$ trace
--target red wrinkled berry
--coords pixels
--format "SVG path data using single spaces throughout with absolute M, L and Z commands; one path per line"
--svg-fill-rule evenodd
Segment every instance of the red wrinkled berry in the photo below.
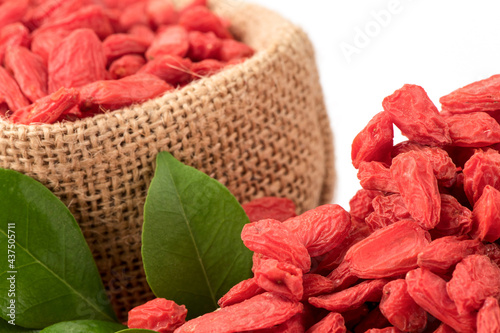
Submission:
M 392 122 L 401 130 L 403 134 L 411 140 L 421 144 L 438 145 L 444 145 L 452 143 L 447 123 L 440 115 L 437 109 L 421 86 L 406 84 L 391 95 L 385 98 L 382 103 L 384 110 L 390 114 Z
M 188 33 L 184 27 L 177 25 L 173 25 L 162 28 L 156 35 L 150 46 L 146 52 L 146 59 L 152 60 L 163 55 L 169 55 L 181 57 L 185 57 L 189 49 Z
M 191 31 L 188 33 L 189 47 L 188 56 L 191 60 L 195 61 L 199 61 L 207 59 L 214 59 L 218 56 L 220 49 L 222 45 L 222 41 L 212 32 L 205 33 L 197 31 Z
M 226 27 L 221 19 L 215 14 L 206 7 L 204 6 L 193 6 L 183 10 L 179 18 L 179 24 L 185 28 L 189 31 L 209 32 L 213 32 L 217 37 L 224 39 L 231 39 L 232 35 Z
M 231 39 L 224 39 L 219 50 L 217 58 L 222 61 L 227 62 L 236 60 L 243 59 L 250 57 L 254 54 L 254 50 L 249 46 L 241 42 Z
M 445 96 L 441 97 L 439 101 L 442 105 L 443 110 L 449 111 L 455 113 L 462 113 L 482 111 L 493 111 L 498 110 L 498 103 L 500 100 L 500 75 L 494 75 L 489 78 L 472 83 L 460 88 Z
M 171 85 L 176 86 L 186 84 L 192 80 L 191 68 L 192 64 L 188 58 L 182 58 L 178 56 L 170 55 L 162 55 L 146 63 L 138 72 L 138 74 L 151 74 L 156 76 Z
M 184 305 L 178 305 L 174 302 L 163 298 L 156 298 L 142 305 L 136 307 L 129 311 L 127 325 L 129 328 L 148 329 L 163 333 L 172 333 L 179 327 L 184 324 L 187 313 L 187 311 Z
M 376 161 L 381 162 L 387 165 L 390 165 L 392 146 L 393 148 L 393 126 L 390 115 L 385 111 L 379 113 L 373 117 L 367 125 L 355 138 L 352 144 L 351 153 L 352 163 L 357 170 L 361 161 L 368 162 Z

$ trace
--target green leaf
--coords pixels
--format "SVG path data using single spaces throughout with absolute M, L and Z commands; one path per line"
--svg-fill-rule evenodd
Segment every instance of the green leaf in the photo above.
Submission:
M 252 260 L 252 252 L 245 247 L 241 239 L 242 228 L 249 220 L 241 206 L 233 195 L 222 184 L 194 168 L 184 165 L 167 152 L 158 154 L 155 175 L 151 183 L 145 205 L 142 241 L 142 255 L 148 283 L 157 297 L 167 298 L 187 307 L 189 319 L 217 309 L 217 300 L 237 283 L 252 276 L 251 272 Z
M 134 333 L 151 332 L 157 332 L 152 330 L 146 329 L 126 329 L 122 330 L 115 333 Z
M 40 332 L 39 330 L 35 329 L 29 329 L 21 327 L 16 325 L 10 324 L 5 320 L 1 318 L 0 319 L 0 332 L 3 333 L 36 333 Z
M 105 292 L 102 282 L 91 253 L 78 225 L 66 206 L 44 186 L 31 178 L 15 171 L 0 168 L 0 290 L 9 292 L 0 292 L 0 316 L 7 320 L 12 319 L 12 306 L 15 306 L 15 323 L 21 326 L 32 328 L 43 328 L 61 321 L 84 319 L 94 319 L 114 321 L 116 318 Z M 7 258 L 14 259 L 9 262 Z
M 122 330 L 127 327 L 121 324 L 107 321 L 93 320 L 79 320 L 73 321 L 61 322 L 48 327 L 42 330 L 40 333 L 83 333 L 81 332 L 90 333 L 114 333 L 118 331 Z

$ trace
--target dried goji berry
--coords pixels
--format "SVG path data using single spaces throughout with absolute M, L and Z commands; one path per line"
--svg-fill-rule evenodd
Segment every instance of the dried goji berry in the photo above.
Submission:
M 294 301 L 301 301 L 303 294 L 302 270 L 291 264 L 267 258 L 268 259 L 259 260 L 258 264 L 253 266 L 252 270 L 254 274 L 254 278 L 258 286 L 267 291 L 275 293 Z
M 305 301 L 310 297 L 333 292 L 334 286 L 333 281 L 321 275 L 317 274 L 313 274 L 309 273 L 310 274 L 304 274 L 302 278 L 303 282 L 303 296 L 302 300 Z
M 124 30 L 128 30 L 132 27 L 136 25 L 149 25 L 149 19 L 146 13 L 146 8 L 147 4 L 146 1 L 139 1 L 129 5 L 124 8 L 122 13 L 119 19 L 119 24 Z
M 388 226 L 400 220 L 411 219 L 411 215 L 405 205 L 401 195 L 397 194 L 393 194 L 385 196 L 377 196 L 371 203 L 374 210 L 365 220 L 366 223 L 372 231 Z
M 158 27 L 162 25 L 166 25 L 175 24 L 179 18 L 179 14 L 176 9 L 173 3 L 169 0 L 148 0 L 145 10 L 147 16 L 149 17 L 150 23 L 153 27 Z
M 47 30 L 43 32 L 35 34 L 33 36 L 31 44 L 31 51 L 41 57 L 46 65 L 48 64 L 50 54 L 54 48 L 55 48 L 60 44 L 62 40 L 68 36 L 72 32 L 67 30 L 61 29 L 54 29 L 52 30 Z
M 21 46 L 28 47 L 30 40 L 30 36 L 29 31 L 22 23 L 18 23 L 18 22 L 7 25 L 0 29 L 0 64 L 2 64 L 4 60 L 4 55 L 7 49 L 11 47 L 17 46 Z
M 495 188 L 500 190 L 500 153 L 493 149 L 478 149 L 470 159 L 466 162 L 463 170 L 464 178 L 464 190 L 471 204 L 474 204 L 479 198 L 481 196 L 486 185 L 490 185 Z
M 148 45 L 143 42 L 139 37 L 129 34 L 119 33 L 121 34 L 113 34 L 107 37 L 102 43 L 103 47 L 108 63 L 122 56 L 130 54 L 142 54 L 148 49 Z
M 47 31 L 52 31 L 63 30 L 70 31 L 78 29 L 92 29 L 99 38 L 103 39 L 110 35 L 114 32 L 111 24 L 104 10 L 104 8 L 98 5 L 93 5 L 84 7 L 74 12 L 59 19 L 46 24 L 41 27 L 34 32 L 34 35 L 40 34 Z
M 118 108 L 136 103 L 141 103 L 145 101 L 159 96 L 169 90 L 174 88 L 155 76 L 147 74 L 135 74 L 119 80 L 112 80 L 96 81 L 85 86 L 80 89 L 81 98 L 80 105 L 82 111 L 86 112 L 101 107 L 110 110 L 118 109 Z
M 60 88 L 59 90 L 45 97 L 38 99 L 32 104 L 24 108 L 18 110 L 13 113 L 9 119 L 11 122 L 20 124 L 43 123 L 53 123 L 66 111 L 78 104 L 79 100 L 79 92 L 75 89 Z
M 440 146 L 452 143 L 447 122 L 441 117 L 437 108 L 432 102 L 423 88 L 416 85 L 405 84 L 403 87 L 397 90 L 391 95 L 385 98 L 382 103 L 384 110 L 390 114 L 392 122 L 401 130 L 402 134 L 411 140 L 424 145 L 436 145 Z
M 397 276 L 417 267 L 417 256 L 429 243 L 430 239 L 430 235 L 413 221 L 409 220 L 401 220 L 387 227 L 377 230 L 366 238 L 353 245 L 347 252 L 343 261 L 351 274 L 364 279 L 370 279 Z M 399 241 L 387 241 L 387 240 L 397 239 Z
M 351 154 L 352 163 L 357 170 L 361 161 L 367 162 L 376 161 L 381 162 L 388 166 L 391 160 L 391 153 L 393 146 L 393 139 L 394 135 L 393 130 L 393 126 L 390 115 L 384 111 L 377 114 L 371 119 L 367 125 L 355 138 L 352 143 Z
M 255 278 L 250 278 L 245 280 L 244 280 L 234 286 L 222 297 L 218 300 L 218 304 L 220 307 L 224 307 L 241 302 L 252 297 L 265 292 L 257 283 Z
M 254 50 L 246 44 L 232 39 L 223 39 L 218 54 L 217 59 L 226 62 L 233 61 L 239 59 L 245 59 L 252 56 L 254 54 Z
M 446 287 L 449 297 L 455 302 L 459 314 L 464 314 L 479 310 L 486 298 L 491 297 L 499 298 L 500 294 L 500 268 L 494 264 L 487 256 L 475 254 L 467 257 L 457 264 L 451 280 L 447 283 Z
M 145 0 L 100 0 L 100 2 L 104 4 L 107 7 L 117 9 L 115 8 L 122 9 L 122 10 L 129 7 L 134 4 L 140 2 L 145 2 Z
M 62 1 L 44 1 L 44 2 L 29 6 L 25 14 L 22 19 L 26 26 L 30 28 L 30 30 L 34 30 L 44 24 L 47 19 L 57 7 L 61 5 Z
M 0 65 L 0 101 L 6 103 L 10 111 L 14 112 L 27 106 L 30 104 L 26 97 L 23 94 L 14 78 Z
M 351 228 L 347 237 L 344 242 L 327 253 L 323 257 L 319 263 L 316 271 L 331 271 L 340 265 L 344 258 L 345 254 L 351 246 L 364 239 L 368 236 L 371 232 L 366 224 L 360 225 L 351 218 Z
M 174 302 L 163 298 L 156 298 L 142 305 L 136 307 L 129 311 L 127 325 L 129 328 L 148 329 L 163 333 L 171 333 L 180 326 L 184 324 L 187 313 L 187 311 L 184 305 L 178 305 Z
M 462 236 L 445 236 L 431 242 L 418 256 L 418 265 L 423 268 L 426 268 L 437 274 L 445 274 L 454 269 L 455 265 L 469 255 L 474 254 L 481 253 L 485 251 L 484 245 L 479 240 L 472 240 Z
M 398 155 L 394 158 L 390 170 L 392 178 L 396 183 L 405 205 L 414 220 L 423 228 L 427 230 L 434 228 L 439 223 L 441 207 L 441 198 L 437 181 L 432 165 L 428 158 L 424 153 L 415 151 L 411 151 Z
M 106 78 L 106 57 L 101 42 L 93 30 L 87 29 L 78 29 L 62 40 L 58 47 L 54 48 L 49 57 L 48 67 L 49 79 L 48 87 L 50 92 L 56 91 L 61 87 L 69 88 L 73 87 L 77 88 L 96 81 L 103 80 Z
M 330 294 L 326 294 L 309 298 L 309 303 L 313 306 L 326 309 L 333 312 L 342 312 L 354 309 L 366 302 L 380 302 L 382 295 L 382 290 L 385 284 L 389 281 L 381 278 L 376 280 L 370 280 L 364 281 L 354 286 L 344 290 Z
M 12 72 L 20 88 L 26 97 L 32 102 L 47 95 L 48 85 L 48 76 L 47 69 L 40 57 L 29 50 L 27 48 L 18 46 L 8 48 L 5 57 L 5 67 Z
M 454 113 L 464 113 L 482 111 L 493 111 L 498 110 L 498 103 L 500 100 L 500 75 L 494 75 L 486 79 L 475 82 L 458 89 L 447 95 L 440 98 L 440 102 L 442 106 L 442 110 Z
M 304 313 L 299 313 L 282 323 L 276 326 L 269 328 L 249 331 L 245 331 L 245 333 L 280 333 L 301 332 L 305 332 L 304 317 Z
M 171 25 L 163 28 L 158 32 L 150 46 L 146 52 L 146 57 L 148 60 L 152 60 L 163 55 L 171 55 L 181 57 L 185 57 L 189 49 L 189 45 L 188 34 L 185 28 L 179 25 Z
M 306 248 L 311 257 L 319 256 L 327 252 L 340 245 L 345 240 L 349 233 L 351 226 L 351 222 L 350 215 L 341 206 L 334 204 L 327 204 L 312 209 L 298 216 L 290 218 L 283 223 L 287 228 L 297 235 Z
M 0 29 L 10 24 L 21 21 L 28 9 L 29 1 L 27 0 L 12 0 L 10 1 L 6 1 L 0 4 Z
M 68 16 L 78 11 L 82 8 L 88 6 L 94 5 L 97 3 L 92 0 L 65 0 L 63 1 L 44 1 L 40 4 L 34 7 L 35 9 L 31 14 L 29 18 L 29 22 L 33 28 L 45 25 L 59 20 L 64 19 Z
M 125 55 L 112 62 L 109 68 L 109 72 L 113 79 L 119 79 L 135 74 L 145 65 L 146 61 L 142 56 L 138 55 Z
M 105 13 L 111 25 L 114 32 L 115 33 L 124 33 L 127 31 L 120 24 L 120 19 L 121 13 L 122 11 L 116 8 L 112 8 L 106 7 L 104 9 L 104 13 Z
M 389 321 L 393 325 L 400 330 L 406 332 L 419 332 L 426 328 L 427 322 L 427 313 L 420 306 L 416 304 L 407 291 L 407 285 L 405 279 L 397 279 L 386 284 L 383 289 L 382 299 L 379 306 L 382 313 Z
M 299 268 L 306 274 L 310 269 L 311 261 L 306 248 L 300 240 L 301 239 L 279 221 L 270 219 L 266 219 L 246 224 L 243 228 L 241 237 L 246 247 L 258 254 L 261 254 L 270 258 L 275 259 L 281 262 L 289 263 Z
M 252 223 L 263 219 L 274 219 L 282 222 L 289 218 L 296 216 L 296 207 L 295 203 L 291 200 L 287 198 L 273 197 L 260 197 L 242 205 L 242 207 Z
M 429 231 L 432 237 L 435 238 L 453 235 L 464 235 L 470 232 L 472 225 L 472 212 L 467 208 L 460 204 L 454 196 L 446 194 L 441 194 L 441 204 L 440 221 L 433 229 Z
M 196 63 L 193 63 L 191 67 L 191 72 L 194 78 L 195 77 L 200 78 L 213 75 L 223 69 L 226 65 L 226 64 L 217 60 L 211 59 L 207 59 Z
M 179 18 L 179 24 L 186 28 L 189 31 L 212 32 L 218 37 L 224 39 L 229 38 L 233 38 L 231 34 L 224 24 L 220 18 L 206 7 L 204 6 L 193 6 L 183 10 Z
M 344 319 L 341 314 L 334 312 L 330 312 L 321 320 L 306 331 L 306 333 L 345 333 L 346 329 Z
M 347 288 L 355 284 L 359 279 L 358 277 L 353 274 L 350 270 L 350 264 L 344 260 L 330 273 L 326 276 L 333 281 L 334 285 L 334 290 L 342 290 Z M 345 255 L 344 258 L 345 260 Z
M 380 162 L 372 161 L 374 162 L 361 162 L 358 171 L 357 176 L 360 181 L 360 185 L 365 189 L 370 190 L 375 190 L 390 193 L 400 193 L 396 182 L 392 178 L 391 174 L 390 169 Z
M 192 79 L 191 71 L 190 69 L 192 64 L 189 59 L 171 55 L 165 55 L 157 57 L 153 60 L 147 62 L 138 72 L 139 73 L 151 74 L 156 76 L 174 86 L 183 85 L 189 83 Z
M 180 9 L 180 13 L 182 14 L 184 12 L 189 10 L 194 7 L 201 6 L 207 7 L 207 0 L 193 0 Z
M 410 295 L 416 303 L 433 316 L 454 329 L 459 332 L 468 333 L 472 333 L 476 331 L 476 313 L 459 314 L 456 303 L 448 296 L 446 288 L 446 281 L 429 270 L 424 268 L 420 268 L 410 271 L 406 276 L 407 287 Z
M 417 151 L 422 153 L 428 158 L 431 163 L 434 173 L 440 184 L 447 185 L 455 180 L 457 168 L 451 158 L 445 150 L 438 147 L 431 147 L 422 145 L 409 141 L 405 141 L 394 146 L 391 156 L 395 157 L 400 154 L 411 151 Z
M 500 191 L 487 184 L 483 190 L 482 194 L 474 205 L 472 213 L 472 225 L 471 236 L 482 241 L 494 242 L 500 238 L 500 226 L 498 222 L 498 218 L 500 215 Z
M 384 192 L 373 190 L 360 189 L 356 193 L 349 201 L 349 208 L 350 206 L 349 214 L 353 217 L 359 220 L 364 221 L 367 216 L 374 211 L 372 203 L 373 199 L 378 196 L 384 194 Z
M 140 24 L 136 24 L 131 27 L 128 31 L 128 33 L 139 38 L 141 41 L 149 47 L 153 41 L 155 37 L 155 34 L 148 25 Z
M 205 33 L 197 31 L 191 31 L 188 33 L 189 47 L 188 56 L 191 60 L 195 61 L 199 61 L 207 59 L 214 59 L 218 56 L 222 43 L 220 39 L 212 32 Z
M 477 322 L 477 333 L 483 333 L 500 332 L 500 307 L 497 299 L 493 297 L 488 297 L 481 308 L 478 313 Z
M 276 294 L 267 292 L 256 296 L 242 302 L 222 308 L 217 311 L 211 312 L 190 320 L 176 330 L 175 333 L 186 333 L 190 332 L 203 333 L 228 332 L 236 332 L 269 328 L 284 322 L 303 311 L 303 305 L 299 302 L 294 302 Z
M 459 114 L 454 114 L 444 117 L 449 127 L 450 133 L 454 146 L 465 147 L 485 147 L 500 142 L 500 124 L 495 119 L 485 112 L 473 112 L 475 113 Z

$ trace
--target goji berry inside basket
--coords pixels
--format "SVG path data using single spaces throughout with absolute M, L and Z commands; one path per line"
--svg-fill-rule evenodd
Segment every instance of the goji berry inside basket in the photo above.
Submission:
M 0 4 L 0 70 L 0 115 L 17 124 L 50 123 L 80 119 L 158 97 L 173 89 L 182 87 L 194 80 L 215 74 L 227 66 L 238 64 L 254 54 L 254 49 L 235 39 L 229 29 L 230 22 L 211 11 L 205 1 L 195 1 L 181 8 L 176 8 L 170 0 L 103 1 L 79 0 L 40 2 L 9 0 Z M 61 89 L 72 89 L 75 98 L 61 100 Z

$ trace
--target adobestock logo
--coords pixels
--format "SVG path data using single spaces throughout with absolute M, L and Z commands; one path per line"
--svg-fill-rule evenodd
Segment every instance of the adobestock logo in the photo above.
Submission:
M 353 56 L 358 55 L 366 48 L 370 45 L 371 41 L 380 35 L 384 28 L 387 28 L 391 23 L 394 16 L 399 14 L 404 10 L 400 0 L 390 0 L 385 9 L 373 10 L 370 13 L 370 20 L 363 25 L 354 27 L 354 34 L 351 41 L 349 42 L 344 41 L 339 44 L 340 48 L 347 62 L 351 64 Z

